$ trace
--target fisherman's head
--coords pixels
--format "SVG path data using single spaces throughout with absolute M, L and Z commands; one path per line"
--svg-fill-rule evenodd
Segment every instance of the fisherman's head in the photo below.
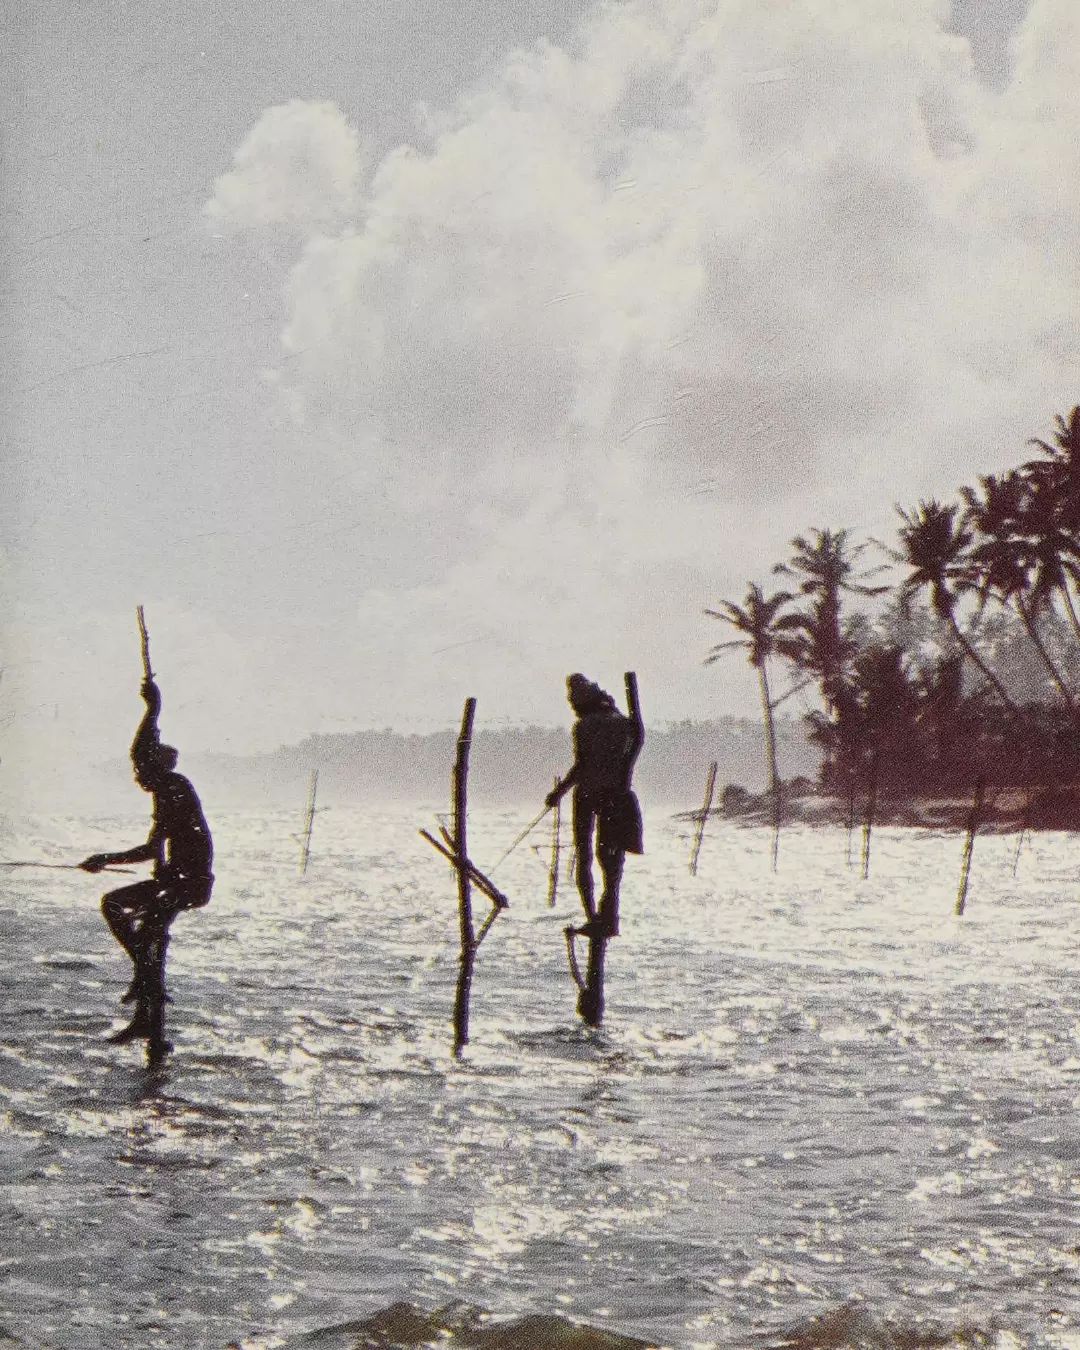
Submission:
M 567 677 L 567 695 L 570 705 L 579 716 L 612 703 L 611 697 L 596 684 L 580 673 L 574 673 Z
M 150 791 L 154 790 L 168 774 L 174 770 L 178 761 L 178 751 L 172 746 L 160 744 L 153 754 L 142 757 L 135 765 L 134 774 L 136 783 L 145 790 Z

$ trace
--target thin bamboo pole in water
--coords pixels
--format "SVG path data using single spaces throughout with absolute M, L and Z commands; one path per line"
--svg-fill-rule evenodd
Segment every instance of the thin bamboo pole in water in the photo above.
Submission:
M 871 756 L 863 825 L 862 860 L 862 876 L 865 881 L 869 875 L 872 832 L 876 814 L 878 787 L 879 763 L 879 753 L 876 749 Z
M 1019 834 L 1016 849 L 1013 860 L 1012 873 L 1014 877 L 1016 876 L 1023 846 L 1030 826 L 1033 795 L 1032 790 L 1029 786 L 1025 793 L 1024 805 L 1021 818 Z
M 965 910 L 969 884 L 970 873 L 975 837 L 982 817 L 985 794 L 985 778 L 980 774 L 976 780 L 972 804 L 968 819 L 967 830 L 962 862 L 961 876 L 955 909 L 956 916 L 962 916 Z
M 306 872 L 309 861 L 314 818 L 316 813 L 316 799 L 318 779 L 318 772 L 317 768 L 311 771 L 305 815 L 305 823 L 302 844 L 300 870 L 302 875 Z
M 698 818 L 698 827 L 689 867 L 691 875 L 697 876 L 697 868 L 706 822 L 712 803 L 718 771 L 718 762 L 713 761 L 710 766 L 707 780 L 704 803 Z
M 847 825 L 846 848 L 846 865 L 850 868 L 853 860 L 852 851 L 853 836 L 856 812 L 856 778 L 853 772 L 849 779 Z

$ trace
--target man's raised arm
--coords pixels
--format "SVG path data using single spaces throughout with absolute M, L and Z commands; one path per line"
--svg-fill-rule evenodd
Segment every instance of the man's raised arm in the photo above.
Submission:
M 139 772 L 146 768 L 151 768 L 157 759 L 160 747 L 160 736 L 157 721 L 161 708 L 161 695 L 153 679 L 145 679 L 142 684 L 140 692 L 148 707 L 141 721 L 132 744 L 130 754 L 133 766 Z

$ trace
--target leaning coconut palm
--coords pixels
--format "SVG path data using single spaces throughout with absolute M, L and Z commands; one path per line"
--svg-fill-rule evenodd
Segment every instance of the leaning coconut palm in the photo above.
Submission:
M 1037 624 L 1040 613 L 1049 610 L 1051 593 L 1044 584 L 1036 591 L 1034 583 L 1035 563 L 1032 540 L 1023 532 L 1030 495 L 1028 485 L 1021 473 L 1014 472 L 1001 476 L 991 474 L 979 477 L 981 492 L 967 487 L 960 489 L 966 505 L 963 520 L 976 533 L 969 557 L 981 605 L 991 596 L 1004 608 L 1012 606 L 1020 618 L 1032 644 L 1071 712 L 1075 712 L 1074 697 L 1046 646 Z
M 1020 526 L 1026 540 L 1029 558 L 1032 567 L 1031 598 L 1036 611 L 1061 600 L 1075 636 L 1080 641 L 1080 620 L 1073 591 L 1080 591 L 1080 526 L 1068 524 L 1068 514 L 1047 477 L 1025 475 L 1028 491 Z
M 795 662 L 801 650 L 799 616 L 780 612 L 794 597 L 784 590 L 767 597 L 758 585 L 750 584 L 743 605 L 722 600 L 716 609 L 705 609 L 706 615 L 732 625 L 741 636 L 712 647 L 704 664 L 712 664 L 726 651 L 738 648 L 747 651 L 749 662 L 757 670 L 764 725 L 768 788 L 772 804 L 774 833 L 772 863 L 775 871 L 777 862 L 780 803 L 780 781 L 777 762 L 774 710 L 781 699 L 774 701 L 770 692 L 768 673 L 768 659 L 778 656 Z
M 1053 587 L 1064 603 L 1075 634 L 1080 638 L 1080 618 L 1077 614 L 1076 596 L 1080 594 L 1080 404 L 1072 408 L 1068 418 L 1057 416 L 1053 443 L 1034 437 L 1030 443 L 1042 450 L 1044 458 L 1028 461 L 1021 470 L 1031 488 L 1031 507 L 1035 538 L 1043 544 L 1042 555 L 1048 559 L 1055 556 L 1063 575 L 1053 578 Z
M 1047 458 L 1026 463 L 1023 469 L 1025 476 L 1042 482 L 1050 488 L 1057 501 L 1057 511 L 1061 524 L 1075 534 L 1080 531 L 1080 405 L 1076 405 L 1067 419 L 1057 415 L 1054 445 L 1035 437 L 1029 443 L 1039 447 Z
M 1001 700 L 1013 712 L 1019 715 L 1019 710 L 997 677 L 982 659 L 960 627 L 955 612 L 960 593 L 974 589 L 975 582 L 967 552 L 973 536 L 957 522 L 958 507 L 929 499 L 908 512 L 897 506 L 902 522 L 898 532 L 901 546 L 899 551 L 888 550 L 892 557 L 910 569 L 900 588 L 901 611 L 906 612 L 914 598 L 923 591 L 928 592 L 932 611 L 945 622 L 966 658 L 979 670 Z

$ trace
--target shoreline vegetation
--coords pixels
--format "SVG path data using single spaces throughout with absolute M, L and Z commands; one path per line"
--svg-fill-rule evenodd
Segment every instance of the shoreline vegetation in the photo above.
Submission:
M 873 823 L 1008 830 L 1080 829 L 1080 415 L 1080 404 L 1056 420 L 1052 440 L 1031 439 L 1036 455 L 1008 471 L 978 475 L 976 486 L 961 486 L 953 503 L 928 498 L 909 508 L 897 505 L 896 541 L 857 540 L 847 528 L 817 528 L 790 540 L 791 556 L 770 569 L 781 589 L 750 582 L 743 601 L 722 600 L 704 613 L 726 625 L 730 636 L 709 650 L 706 665 L 739 650 L 758 674 L 765 751 L 766 790 L 758 799 L 729 788 L 727 816 L 769 822 L 777 838 L 782 820 L 849 824 L 861 817 Z M 809 791 L 785 789 L 777 740 L 777 712 L 789 698 L 809 690 L 815 705 L 803 719 L 809 739 L 821 752 L 820 770 Z
M 988 793 L 979 813 L 978 828 L 981 833 L 1016 834 L 1027 831 L 1080 831 L 1080 784 L 1039 789 L 1029 792 L 1010 788 Z M 910 796 L 876 798 L 873 825 L 961 833 L 970 826 L 973 796 Z M 861 829 L 863 823 L 865 800 L 820 792 L 809 780 L 799 779 L 782 786 L 780 816 L 782 825 Z M 720 803 L 706 814 L 709 821 L 722 820 L 743 826 L 766 826 L 774 823 L 772 793 L 753 794 L 732 783 L 725 788 Z M 701 817 L 701 811 L 677 812 L 676 820 L 697 822 Z

